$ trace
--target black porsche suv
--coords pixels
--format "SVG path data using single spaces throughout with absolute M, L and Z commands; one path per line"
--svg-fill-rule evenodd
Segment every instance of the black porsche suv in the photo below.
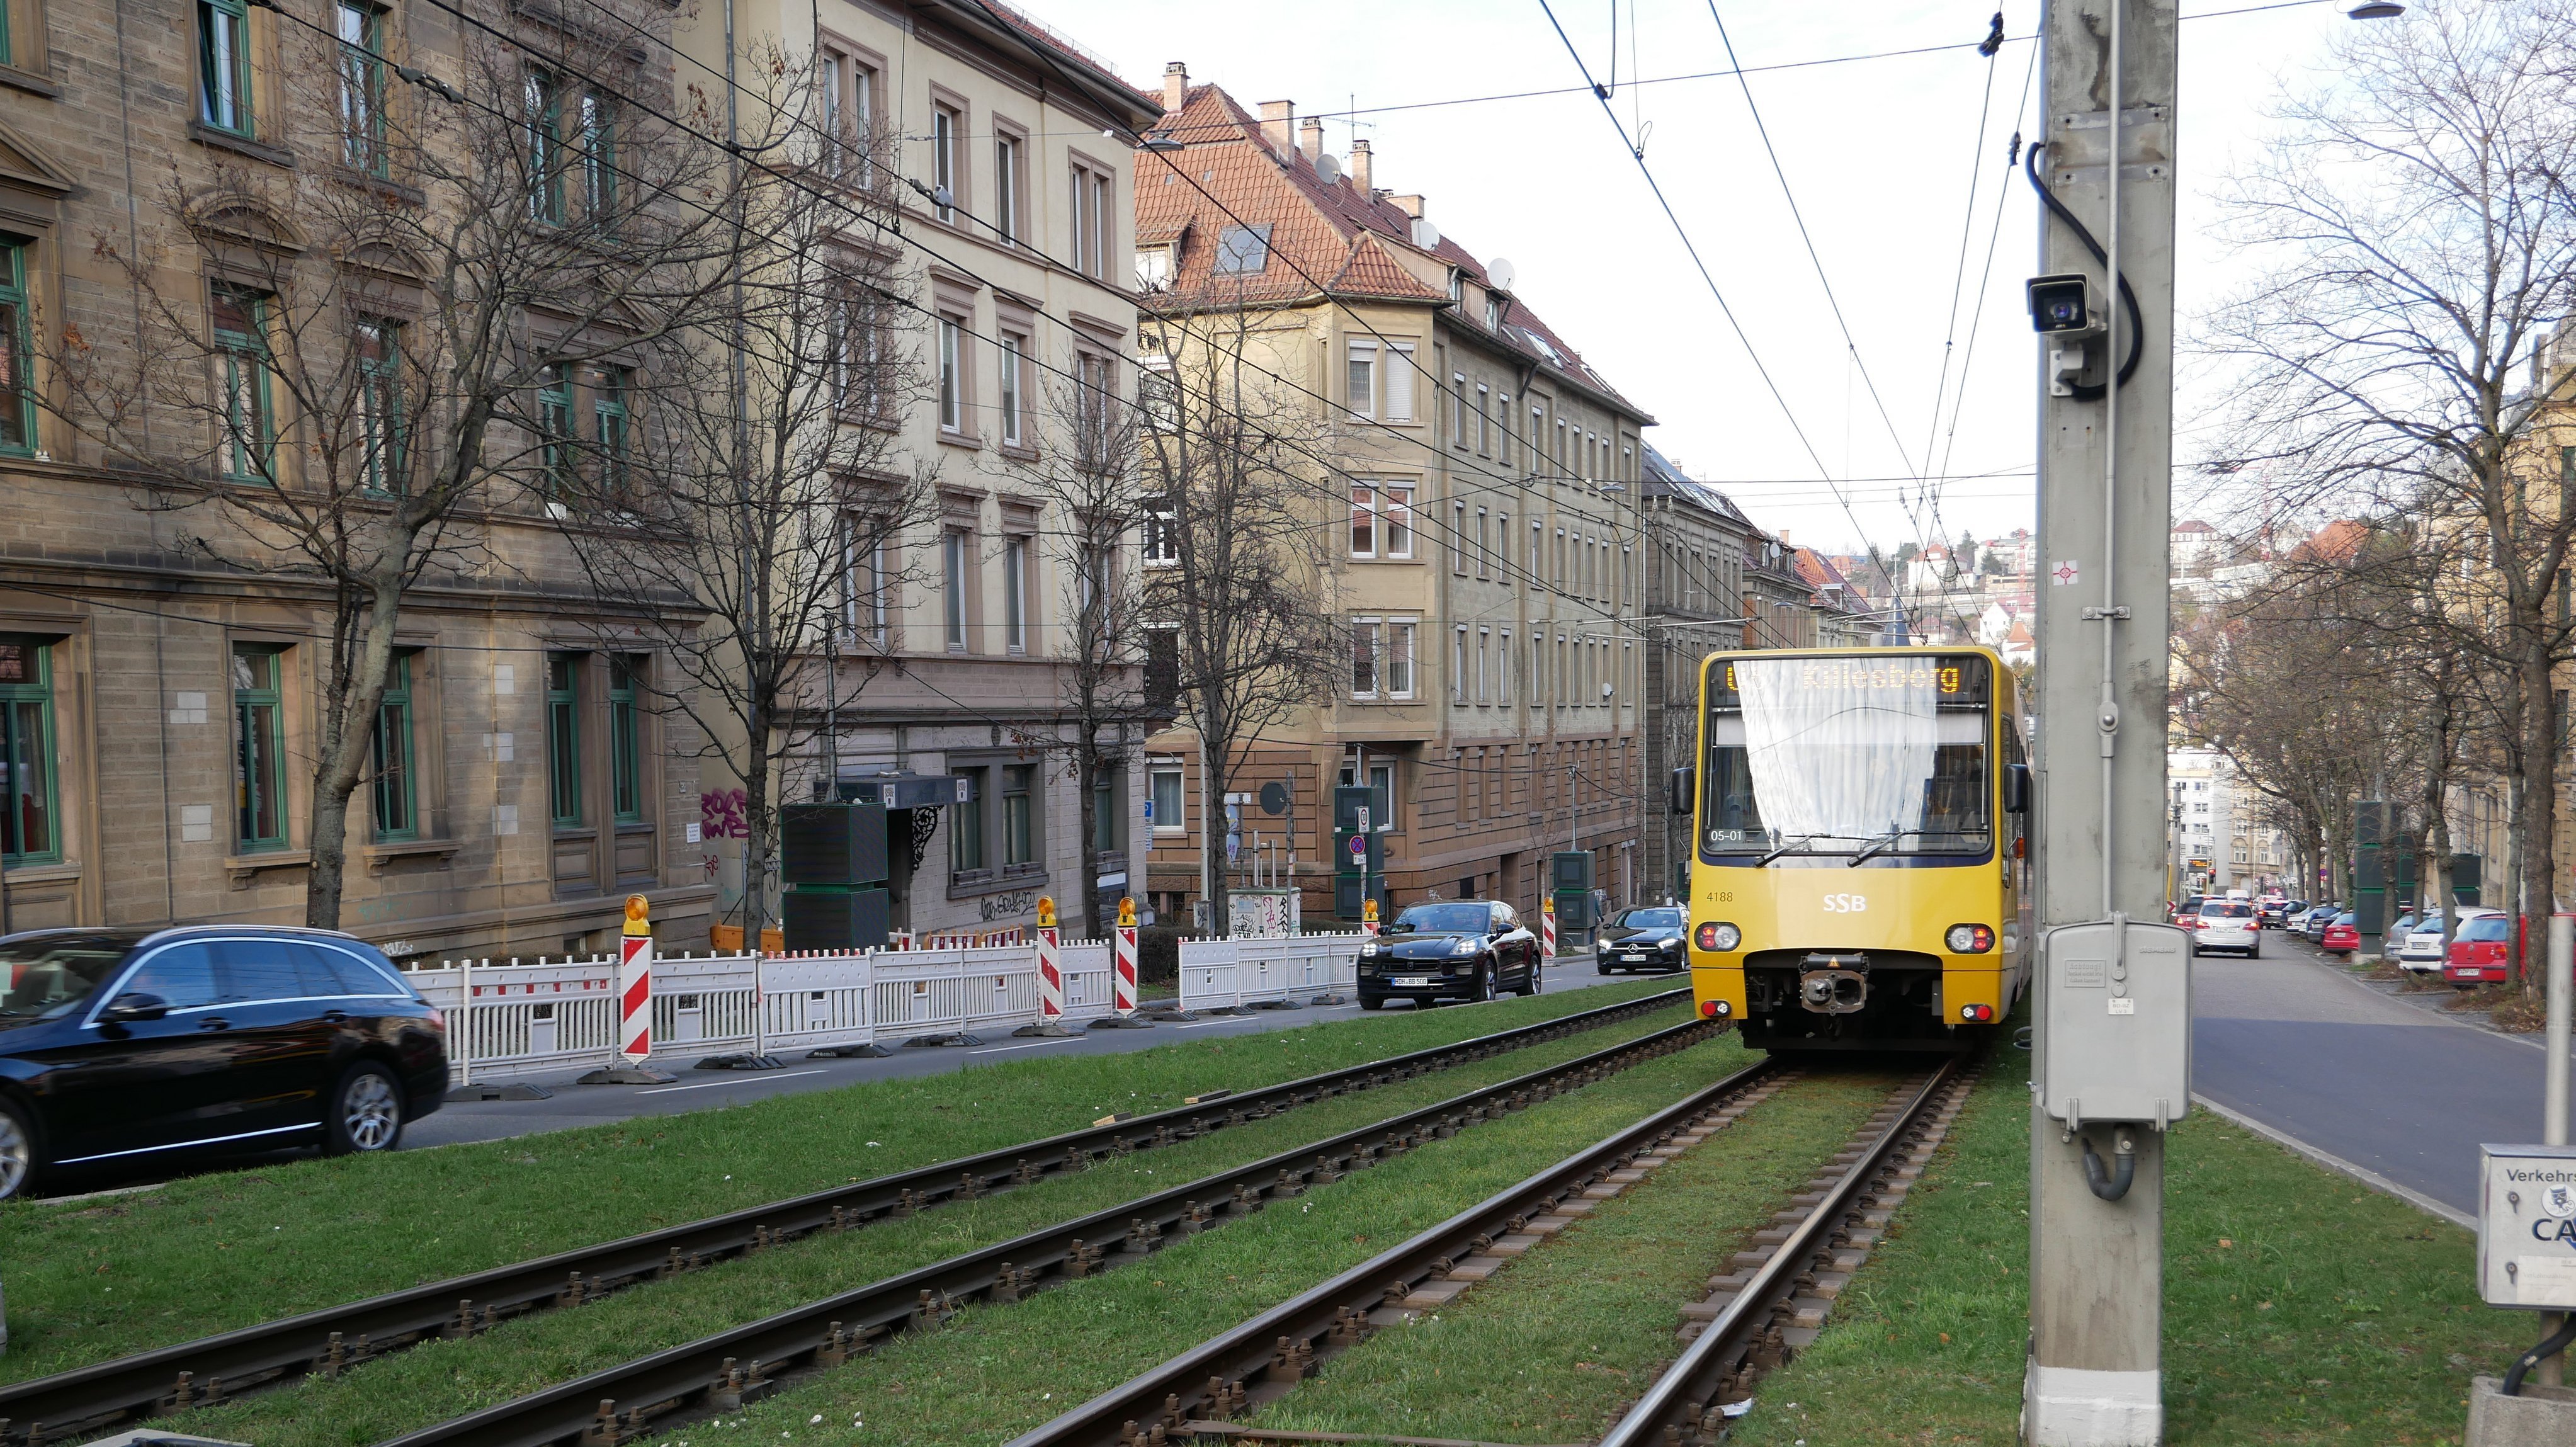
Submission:
M 1543 969 L 1538 941 L 1520 922 L 1512 906 L 1496 900 L 1422 903 L 1404 908 L 1375 941 L 1363 945 L 1358 960 L 1358 996 L 1363 1009 L 1376 1010 L 1393 998 L 1409 998 L 1426 1005 L 1442 998 L 1491 1000 L 1506 992 L 1534 995 L 1541 990 Z
M 1684 942 L 1684 910 L 1678 905 L 1632 907 L 1619 913 L 1603 928 L 1596 956 L 1598 972 L 1605 975 L 1620 971 L 1680 971 L 1688 965 Z

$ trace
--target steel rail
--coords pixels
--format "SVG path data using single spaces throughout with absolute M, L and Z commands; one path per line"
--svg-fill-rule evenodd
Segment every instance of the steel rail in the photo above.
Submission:
M 1905 1139 L 1920 1126 L 1930 1106 L 1962 1071 L 1962 1060 L 1953 1057 L 1929 1077 L 1891 1123 L 1806 1214 L 1719 1313 L 1612 1428 L 1599 1447 L 1664 1447 L 1717 1440 L 1724 1420 L 1713 1420 L 1724 1383 L 1751 1334 L 1797 1289 L 1798 1277 L 1815 1269 L 1816 1255 L 1834 1246 L 1868 1202 L 1871 1187 Z
M 1369 1314 L 1403 1299 L 1420 1280 L 1444 1275 L 1452 1264 L 1515 1232 L 1784 1067 L 1765 1060 L 1709 1085 L 1276 1307 L 1270 1309 L 1017 1437 L 1007 1447 L 1126 1447 L 1186 1440 L 1200 1434 L 1192 1423 L 1221 1421 L 1286 1391 L 1314 1370 L 1317 1356 L 1355 1345 L 1374 1331 Z
M 1145 1258 L 1166 1242 L 1216 1226 L 1364 1166 L 1689 1046 L 1718 1033 L 1713 1022 L 1695 1020 L 1364 1127 L 1188 1182 L 726 1330 L 389 1440 L 383 1447 L 545 1447 L 578 1439 L 584 1447 L 607 1447 L 659 1430 L 654 1420 L 675 1412 L 730 1411 L 772 1389 L 781 1373 L 802 1366 L 834 1367 L 900 1331 L 935 1329 L 965 1301 L 1015 1302 L 1034 1290 Z
M 469 1336 L 526 1312 L 583 1304 L 627 1284 L 669 1276 L 824 1230 L 849 1229 L 1085 1169 L 1094 1161 L 1182 1141 L 1319 1100 L 1405 1081 L 1648 1014 L 1688 996 L 1678 989 L 1239 1093 L 1215 1092 L 1185 1105 L 427 1284 L 0 1387 L 0 1447 L 30 1447 L 179 1408 L 205 1404 L 312 1372 L 332 1376 L 362 1360 L 429 1339 Z

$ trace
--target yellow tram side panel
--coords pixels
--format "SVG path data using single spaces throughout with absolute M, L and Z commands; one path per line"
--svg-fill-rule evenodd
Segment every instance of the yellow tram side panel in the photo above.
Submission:
M 1694 807 L 1688 942 L 1695 1009 L 1707 1016 L 1711 1003 L 1724 1002 L 1724 1018 L 1742 1020 L 1749 1007 L 1744 968 L 1747 953 L 1786 948 L 1828 952 L 1876 949 L 1914 951 L 1942 960 L 1941 1017 L 1954 1026 L 1959 1005 L 1993 1005 L 1998 1022 L 2009 1015 L 2028 979 L 2031 938 L 2029 862 L 2012 854 L 2008 830 L 1999 828 L 1996 855 L 1982 864 L 1895 870 L 1754 869 L 1713 865 L 1697 857 L 1698 823 Z M 1980 653 L 1989 661 L 1991 736 L 1999 747 L 2004 730 L 2020 731 L 2017 679 L 1998 651 L 1954 644 L 1866 650 L 1871 657 L 1924 657 Z M 1984 923 L 1998 933 L 1997 949 L 1981 956 L 1950 953 L 1943 938 L 1950 925 Z M 1722 953 L 1700 949 L 1695 926 L 1702 921 L 1732 922 L 1744 932 L 1739 950 Z M 1734 654 L 1713 652 L 1701 661 L 1696 761 L 1705 768 L 1708 678 Z M 2004 822 L 2001 748 L 1989 756 L 1990 818 Z M 1750 656 L 1782 656 L 1761 649 Z

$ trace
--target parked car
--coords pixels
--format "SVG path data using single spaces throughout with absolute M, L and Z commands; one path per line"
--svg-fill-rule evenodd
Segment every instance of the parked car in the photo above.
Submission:
M 2444 980 L 2464 991 L 2480 983 L 2501 983 L 2510 978 L 2512 926 L 2510 916 L 2500 909 L 2464 909 L 2460 911 L 2458 937 L 2449 944 L 2441 971 Z
M 2328 954 L 2350 955 L 2357 951 L 2360 943 L 2356 913 L 2346 910 L 2336 914 L 2331 923 L 2324 926 L 2320 934 L 2319 943 Z
M 2258 911 L 2261 922 L 2267 928 L 2287 928 L 2293 912 L 2305 909 L 2305 902 L 2283 898 L 2271 898 L 2262 902 Z
M 2301 920 L 2301 932 L 2313 943 L 2321 943 L 2325 932 L 2343 912 L 2340 902 L 2325 902 L 2313 907 Z
M 393 1150 L 406 1124 L 437 1109 L 447 1086 L 444 1020 L 373 946 L 338 932 L 295 928 L 192 926 L 160 929 L 54 929 L 0 937 L 0 1200 L 20 1194 L 60 1167 L 197 1152 L 316 1145 L 330 1155 Z
M 1605 975 L 1620 971 L 1654 970 L 1662 973 L 1686 969 L 1684 910 L 1677 905 L 1632 907 L 1619 913 L 1604 926 L 1596 956 L 1598 972 Z
M 2211 950 L 2241 951 L 2248 959 L 2260 957 L 2261 929 L 2253 904 L 2245 899 L 2213 899 L 2205 900 L 2200 909 L 2190 946 L 2190 953 L 2195 956 Z
M 1390 998 L 1410 998 L 1426 1006 L 1441 998 L 1492 1000 L 1507 990 L 1533 996 L 1543 988 L 1539 942 L 1520 922 L 1511 905 L 1498 901 L 1460 901 L 1418 904 L 1404 908 L 1377 939 L 1361 947 L 1357 968 L 1359 1001 L 1364 1010 L 1381 1009 Z
M 2383 953 L 2390 961 L 2409 973 L 2430 976 L 2442 970 L 2447 952 L 2441 913 L 2437 908 L 2419 916 L 2410 915 L 2401 918 L 2400 927 L 2394 925 L 2383 937 Z
M 2172 921 L 2177 924 L 2182 924 L 2188 919 L 2196 918 L 2205 896 L 2198 894 L 2191 894 L 2175 903 L 2172 908 Z

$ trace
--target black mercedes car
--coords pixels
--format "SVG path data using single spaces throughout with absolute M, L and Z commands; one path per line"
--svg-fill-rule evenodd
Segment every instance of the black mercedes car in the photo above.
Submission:
M 1511 905 L 1496 901 L 1460 901 L 1407 906 L 1375 940 L 1362 946 L 1357 967 L 1359 1000 L 1363 1009 L 1380 1010 L 1390 998 L 1408 998 L 1427 1005 L 1441 998 L 1492 1000 L 1507 991 L 1534 996 L 1542 987 L 1543 969 L 1537 939 L 1520 923 Z
M 0 938 L 0 1201 L 25 1193 L 48 1171 L 93 1163 L 134 1162 L 173 1153 L 318 1145 L 328 1154 L 367 1153 L 394 1149 L 407 1122 L 437 1109 L 447 1085 L 444 1020 L 373 946 L 337 932 L 296 928 L 191 926 L 159 929 L 55 929 Z
M 1683 910 L 1677 905 L 1631 907 L 1614 916 L 1602 929 L 1596 956 L 1598 972 L 1605 975 L 1620 971 L 1678 971 L 1687 967 Z

